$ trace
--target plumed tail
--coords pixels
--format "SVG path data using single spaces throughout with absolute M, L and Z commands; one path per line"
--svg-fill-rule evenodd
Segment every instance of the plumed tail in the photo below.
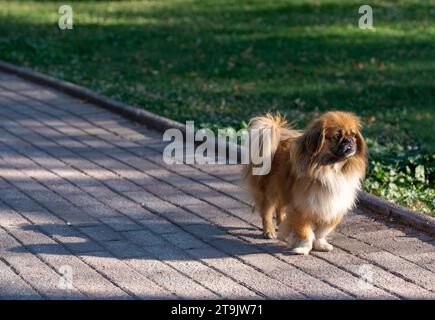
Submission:
M 260 150 L 259 151 L 262 156 L 265 152 L 270 153 L 272 158 L 279 146 L 280 141 L 292 137 L 292 131 L 289 126 L 286 118 L 282 116 L 278 113 L 274 115 L 270 113 L 268 113 L 263 116 L 260 116 L 252 118 L 249 123 L 249 127 L 251 143 L 251 147 L 254 146 L 259 146 Z
M 252 118 L 249 123 L 250 151 L 249 163 L 243 167 L 242 173 L 241 186 L 247 191 L 248 195 L 254 206 L 253 211 L 256 209 L 260 210 L 262 200 L 264 197 L 264 190 L 262 190 L 263 181 L 268 175 L 272 167 L 272 162 L 275 154 L 280 147 L 280 142 L 289 138 L 297 137 L 299 132 L 291 129 L 285 117 L 278 114 L 266 113 L 268 114 Z M 260 161 L 254 158 L 255 154 L 259 154 Z M 258 150 L 251 150 L 255 148 Z

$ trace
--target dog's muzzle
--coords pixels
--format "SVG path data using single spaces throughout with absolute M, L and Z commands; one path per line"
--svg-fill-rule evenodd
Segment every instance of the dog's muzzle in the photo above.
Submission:
M 348 157 L 353 155 L 356 151 L 356 145 L 352 140 L 348 138 L 344 138 L 338 150 L 338 155 L 341 157 Z

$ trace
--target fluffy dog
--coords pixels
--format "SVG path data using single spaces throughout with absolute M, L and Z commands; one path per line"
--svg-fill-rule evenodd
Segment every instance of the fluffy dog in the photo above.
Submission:
M 251 163 L 244 167 L 242 175 L 254 204 L 254 208 L 262 215 L 263 233 L 266 238 L 277 238 L 272 218 L 275 211 L 279 230 L 278 238 L 291 244 L 293 254 L 308 254 L 312 249 L 320 251 L 331 251 L 334 247 L 326 241 L 326 237 L 339 223 L 346 212 L 354 206 L 356 197 L 367 167 L 367 147 L 364 139 L 360 132 L 360 121 L 353 113 L 335 111 L 324 114 L 311 122 L 303 132 L 291 129 L 281 116 L 268 114 L 251 119 L 249 127 L 263 133 L 266 128 L 270 133 L 271 169 L 267 175 L 252 175 L 252 169 L 256 166 Z

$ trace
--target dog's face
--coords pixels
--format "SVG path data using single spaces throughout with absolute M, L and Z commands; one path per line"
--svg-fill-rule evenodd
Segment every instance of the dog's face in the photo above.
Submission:
M 353 113 L 341 112 L 336 111 L 327 113 L 312 122 L 306 130 L 304 135 L 305 137 L 304 141 L 306 150 L 310 153 L 312 157 L 316 157 L 324 164 L 336 163 L 355 156 L 365 157 L 366 149 L 365 142 L 360 132 L 360 124 L 359 120 Z

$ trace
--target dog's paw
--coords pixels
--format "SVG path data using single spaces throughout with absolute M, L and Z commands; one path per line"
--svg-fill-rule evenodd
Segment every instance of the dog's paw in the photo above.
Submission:
M 295 247 L 297 248 L 293 248 L 291 252 L 296 255 L 308 255 L 311 250 L 311 248 L 309 247 Z
M 273 230 L 269 231 L 264 231 L 263 234 L 264 238 L 267 239 L 276 239 L 277 237 L 276 232 Z
M 324 239 L 317 239 L 319 240 L 314 240 L 313 247 L 314 250 L 319 251 L 325 252 L 329 252 L 333 250 L 333 246 L 330 244 Z
M 302 240 L 293 248 L 291 252 L 294 254 L 301 255 L 308 255 L 312 248 L 312 241 L 308 240 Z

